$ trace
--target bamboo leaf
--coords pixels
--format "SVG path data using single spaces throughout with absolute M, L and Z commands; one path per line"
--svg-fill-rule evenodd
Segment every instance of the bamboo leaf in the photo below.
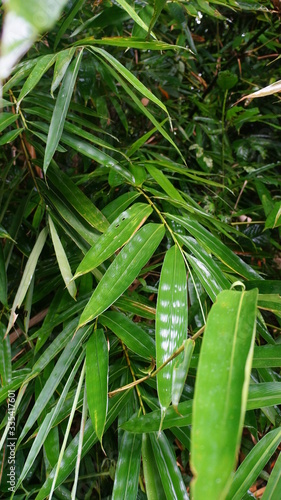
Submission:
M 117 335 L 127 347 L 137 354 L 149 360 L 155 357 L 155 345 L 154 341 L 147 332 L 140 327 L 137 323 L 135 323 L 125 315 L 118 312 L 108 311 L 100 316 L 99 321 Z
M 54 63 L 56 59 L 57 55 L 55 54 L 48 54 L 38 59 L 36 64 L 23 86 L 19 95 L 17 103 L 17 109 L 18 109 L 22 101 L 27 94 L 33 90 L 33 89 L 41 79 L 42 77 Z
M 268 481 L 267 486 L 263 495 L 263 500 L 279 500 L 281 496 L 281 455 L 280 453 L 276 461 L 273 469 L 271 473 Z
M 0 302 L 6 307 L 8 306 L 7 289 L 7 276 L 5 266 L 5 262 L 2 244 L 0 241 Z
M 260 90 L 253 93 L 249 94 L 238 100 L 236 104 L 246 99 L 251 99 L 263 97 L 277 93 L 281 91 L 281 80 L 278 80 L 272 84 L 261 89 Z
M 150 437 L 156 464 L 159 472 L 167 500 L 188 500 L 188 495 L 173 452 L 171 448 L 168 439 L 162 431 L 157 434 L 153 433 Z
M 19 116 L 18 114 L 10 113 L 6 112 L 8 113 L 1 113 L 0 118 L 0 132 L 1 132 L 6 129 L 6 128 L 12 124 L 17 120 Z
M 281 441 L 281 428 L 276 428 L 264 436 L 254 447 L 246 457 L 235 473 L 231 486 L 226 497 L 226 500 L 240 500 L 257 478 L 264 467 L 271 457 Z
M 70 443 L 66 451 L 62 460 L 61 465 L 56 484 L 56 487 L 63 483 L 73 470 L 74 470 L 77 459 L 77 455 L 79 439 L 79 435 L 76 435 L 74 439 Z M 129 392 L 127 392 L 115 397 L 109 401 L 109 407 L 106 425 L 106 429 L 110 426 L 117 417 L 122 409 L 126 404 L 129 398 Z M 88 419 L 85 428 L 81 458 L 83 458 L 98 440 L 98 439 L 92 425 L 91 419 Z M 44 500 L 49 495 L 51 488 L 55 472 L 55 467 L 47 478 L 36 497 L 35 500 Z
M 5 327 L 3 323 L 0 323 L 0 374 L 1 386 L 4 387 L 8 385 L 12 380 L 12 367 L 10 339 L 6 336 L 5 338 Z
M 250 373 L 252 362 L 255 333 L 257 298 L 258 289 L 254 289 L 248 292 L 224 291 L 220 293 L 208 317 L 199 360 L 194 399 L 191 456 L 191 464 L 194 475 L 192 486 L 194 500 L 206 497 L 216 500 L 224 498 L 230 486 L 233 471 L 235 466 L 237 450 L 240 442 L 247 400 Z M 212 430 L 212 439 L 209 433 L 210 426 Z
M 121 251 L 108 269 L 99 283 L 87 305 L 82 313 L 79 323 L 79 327 L 91 321 L 104 311 L 118 299 L 138 275 L 144 265 L 153 254 L 164 236 L 164 225 L 148 224 L 139 230 Z
M 65 75 L 59 92 L 57 98 L 50 125 L 44 159 L 43 168 L 44 173 L 46 174 L 49 165 L 52 159 L 60 140 L 63 131 L 64 123 L 78 74 L 83 53 L 82 49 L 78 56 L 73 61 L 69 67 Z
M 176 245 L 167 251 L 162 268 L 159 287 L 156 312 L 156 363 L 158 368 L 182 345 L 187 336 L 187 282 L 185 265 L 180 251 Z M 157 376 L 157 388 L 159 401 L 163 411 L 165 411 L 172 401 L 173 371 L 175 364 L 175 360 L 173 360 L 160 371 Z M 181 353 L 179 363 L 183 361 L 183 356 Z
M 161 497 L 161 500 L 166 500 L 166 496 L 164 490 L 156 463 L 153 451 L 149 434 L 144 433 L 142 437 L 142 455 L 144 476 L 145 482 L 146 492 L 148 500 L 157 500 Z
M 125 431 L 122 440 L 119 452 L 112 495 L 112 500 L 120 500 L 118 499 L 131 500 L 137 498 L 138 485 L 141 456 L 141 436 L 137 434 L 129 433 Z
M 68 290 L 71 297 L 75 299 L 77 293 L 77 289 L 75 283 L 71 281 L 73 277 L 67 256 L 64 249 L 53 222 L 50 216 L 48 218 L 51 235 L 55 251 L 58 264 L 65 284 Z
M 36 268 L 37 262 L 42 250 L 46 240 L 48 231 L 45 227 L 40 233 L 32 251 L 26 264 L 24 272 L 19 286 L 12 306 L 9 322 L 6 333 L 6 336 L 14 324 L 17 318 L 16 309 L 20 307 L 24 299 L 32 278 Z
M 108 223 L 105 217 L 90 200 L 63 171 L 52 165 L 48 171 L 48 178 L 70 204 L 90 225 L 98 230 L 98 231 L 103 232 L 108 228 Z
M 133 7 L 124 0 L 117 0 L 117 2 L 129 15 L 139 26 L 147 32 L 149 31 L 149 28 L 141 18 L 136 12 Z M 155 34 L 154 37 L 155 39 Z
M 59 85 L 64 76 L 67 69 L 70 63 L 75 52 L 75 48 L 71 46 L 71 48 L 58 52 L 56 59 L 54 70 L 53 78 L 51 86 L 51 94 L 53 97 L 53 94 Z
M 90 415 L 94 429 L 99 440 L 101 443 L 104 430 L 108 407 L 108 370 L 109 356 L 107 343 L 104 334 L 103 330 L 99 329 L 100 330 L 95 330 L 87 342 L 86 351 L 86 379 L 87 401 Z
M 276 202 L 272 210 L 269 214 L 266 220 L 265 225 L 265 229 L 273 228 L 281 226 L 281 202 Z
M 191 360 L 195 345 L 195 343 L 192 339 L 188 339 L 184 341 L 184 357 L 182 362 L 176 360 L 175 365 L 173 369 L 172 384 L 172 403 L 173 407 L 177 409 L 181 396 L 184 386 L 188 372 Z
M 86 273 L 97 267 L 110 257 L 121 247 L 127 242 L 129 241 L 134 234 L 145 221 L 152 211 L 150 205 L 140 203 L 136 203 L 127 210 L 121 213 L 109 227 L 104 234 L 100 237 L 98 241 L 88 252 L 78 267 L 75 274 L 74 279 L 81 275 Z
M 0 141 L 0 146 L 2 146 L 8 143 L 12 142 L 23 132 L 24 128 L 16 128 L 18 129 L 11 130 L 1 136 Z

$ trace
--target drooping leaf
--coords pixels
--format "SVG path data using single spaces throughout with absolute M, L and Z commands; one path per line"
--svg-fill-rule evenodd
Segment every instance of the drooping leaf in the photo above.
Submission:
M 190 364 L 195 345 L 195 343 L 192 339 L 188 339 L 184 341 L 184 357 L 181 363 L 177 359 L 173 369 L 172 384 L 172 404 L 174 408 L 177 408 L 178 406 L 183 389 L 186 379 Z
M 130 500 L 137 497 L 138 484 L 141 458 L 141 436 L 138 434 L 129 433 L 125 431 L 122 440 L 119 452 L 112 495 L 112 500 L 120 500 L 118 499 Z
M 78 73 L 83 53 L 82 49 L 79 54 L 68 67 L 58 94 L 49 129 L 48 137 L 46 146 L 43 166 L 43 170 L 45 174 L 52 159 L 60 140 L 63 131 L 64 123 L 69 106 Z
M 71 47 L 71 48 L 58 52 L 56 59 L 53 78 L 51 86 L 51 95 L 54 95 L 53 94 L 61 82 L 69 65 L 71 61 L 75 51 L 75 47 Z
M 265 435 L 254 447 L 236 471 L 230 488 L 226 497 L 226 500 L 240 500 L 257 478 L 264 467 L 271 457 L 281 441 L 281 428 L 276 428 Z
M 38 59 L 35 66 L 32 70 L 29 76 L 23 86 L 19 95 L 17 103 L 17 108 L 20 106 L 21 102 L 27 94 L 33 90 L 33 89 L 41 79 L 43 76 L 54 63 L 56 59 L 56 54 L 48 54 Z
M 155 460 L 166 496 L 167 500 L 188 500 L 188 495 L 174 455 L 173 451 L 165 434 L 162 431 L 157 434 L 153 432 L 150 437 Z
M 158 368 L 182 345 L 187 336 L 187 284 L 185 264 L 180 251 L 177 246 L 173 246 L 166 254 L 162 268 L 159 287 L 156 312 L 156 363 Z M 172 401 L 173 374 L 173 370 L 175 366 L 175 359 L 164 367 L 157 375 L 157 389 L 160 404 L 164 412 Z M 183 359 L 183 355 L 179 355 L 180 363 Z
M 146 492 L 148 500 L 158 500 L 158 498 L 165 500 L 166 498 L 165 492 L 163 487 L 158 469 L 156 463 L 153 451 L 149 434 L 143 433 L 142 438 L 142 456 L 144 476 L 145 482 Z
M 269 478 L 265 491 L 263 495 L 263 500 L 279 500 L 281 495 L 281 454 L 279 454 Z
M 139 273 L 144 265 L 153 254 L 164 236 L 164 226 L 150 223 L 146 225 L 138 231 L 121 251 L 108 269 L 99 283 L 83 312 L 80 318 L 79 327 L 91 321 L 104 311 L 117 300 L 133 281 Z
M 76 285 L 72 280 L 73 276 L 71 270 L 68 259 L 60 239 L 54 224 L 50 216 L 48 218 L 51 235 L 56 255 L 57 260 L 63 279 L 71 297 L 75 299 L 77 292 Z
M 236 456 L 241 437 L 243 421 L 246 408 L 249 380 L 253 354 L 255 331 L 257 299 L 257 288 L 248 292 L 224 291 L 219 294 L 216 302 L 212 308 L 208 317 L 200 355 L 195 390 L 193 414 L 191 464 L 194 475 L 192 486 L 194 500 L 202 498 L 207 495 L 210 500 L 224 498 L 230 486 L 232 474 L 235 466 Z M 209 434 L 210 425 L 212 429 L 212 438 Z
M 46 227 L 40 233 L 32 251 L 26 264 L 24 272 L 19 286 L 15 297 L 13 303 L 9 320 L 9 323 L 7 328 L 6 335 L 10 330 L 14 324 L 17 318 L 16 309 L 20 307 L 24 299 L 32 278 L 36 268 L 37 262 L 46 240 L 48 232 Z
M 108 347 L 103 330 L 99 329 L 94 331 L 87 342 L 86 353 L 86 378 L 87 400 L 90 415 L 94 429 L 99 440 L 101 443 L 106 420 L 108 405 L 108 356 Z
M 131 238 L 152 212 L 152 208 L 146 204 L 136 203 L 131 207 L 120 214 L 99 239 L 97 243 L 91 248 L 77 268 L 74 278 L 86 273 L 99 266 L 103 262 L 110 257 Z

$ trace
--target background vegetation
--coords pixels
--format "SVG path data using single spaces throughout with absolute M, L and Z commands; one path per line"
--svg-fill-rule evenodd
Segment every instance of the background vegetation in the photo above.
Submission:
M 281 461 L 277 451 L 281 441 L 280 321 L 281 217 L 280 180 L 280 102 L 278 85 L 263 91 L 264 97 L 237 102 L 243 97 L 280 80 L 279 2 L 231 1 L 86 1 L 52 2 L 11 0 L 6 2 L 1 57 L 1 75 L 4 80 L 1 102 L 0 268 L 1 484 L 1 498 L 150 499 L 243 499 L 253 496 L 278 500 L 281 496 Z M 16 393 L 16 492 L 10 491 L 7 398 L 10 390 Z M 12 46 L 7 35 L 9 29 L 17 34 L 18 44 Z M 23 23 L 30 29 L 28 41 L 22 34 Z

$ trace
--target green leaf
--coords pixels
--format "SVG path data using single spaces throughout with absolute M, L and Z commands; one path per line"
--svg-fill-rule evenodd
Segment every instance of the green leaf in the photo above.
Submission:
M 140 193 L 134 191 L 130 191 L 126 193 L 125 193 L 112 201 L 102 209 L 102 212 L 107 219 L 111 223 L 123 212 L 126 208 L 140 196 Z
M 103 232 L 108 228 L 108 223 L 105 217 L 89 199 L 64 172 L 52 165 L 48 171 L 48 177 L 52 182 L 53 184 L 66 199 L 70 204 L 90 225 L 98 230 L 98 231 Z
M 131 500 L 137 498 L 138 485 L 141 456 L 141 436 L 137 434 L 129 433 L 125 431 L 122 440 L 119 452 L 113 489 L 112 496 L 112 500 L 120 500 L 118 499 Z
M 253 364 L 253 368 L 272 367 L 281 367 L 281 345 L 276 344 L 276 345 L 255 346 L 254 353 Z
M 276 428 L 267 434 L 256 444 L 236 471 L 230 488 L 226 497 L 226 500 L 240 500 L 257 478 L 275 451 L 281 440 L 281 428 Z
M 199 243 L 220 260 L 231 270 L 248 279 L 260 279 L 260 277 L 250 266 L 245 263 L 222 242 L 200 224 L 196 221 L 189 219 L 186 215 L 184 218 L 179 216 L 173 215 L 167 213 L 166 215 L 168 218 L 180 223 L 184 227 L 186 228 Z
M 32 278 L 36 268 L 37 262 L 45 243 L 48 233 L 47 228 L 44 228 L 39 235 L 37 240 L 26 264 L 24 272 L 13 303 L 6 333 L 7 334 L 10 330 L 14 324 L 17 318 L 16 309 L 20 307 L 24 299 Z
M 168 115 L 168 112 L 166 106 L 135 77 L 132 72 L 131 72 L 109 53 L 103 49 L 94 46 L 90 48 L 94 53 L 98 53 L 118 71 L 121 75 L 124 78 L 140 93 L 145 97 L 156 104 L 158 106 Z
M 149 434 L 144 433 L 142 437 L 142 456 L 144 476 L 145 482 L 146 492 L 148 500 L 157 500 L 161 497 L 161 500 L 166 500 L 166 496 L 162 484 L 159 472 L 156 463 L 153 451 Z
M 184 386 L 188 372 L 191 360 L 195 345 L 195 343 L 192 339 L 188 339 L 184 341 L 184 358 L 181 363 L 177 358 L 173 369 L 172 384 L 172 404 L 174 408 L 177 408 L 179 403 Z
M 129 241 L 134 234 L 145 221 L 152 211 L 150 205 L 140 203 L 136 203 L 127 210 L 121 213 L 109 227 L 104 234 L 100 237 L 98 241 L 88 252 L 78 267 L 75 274 L 74 279 L 81 275 L 86 273 L 97 267 L 110 257 L 127 242 Z
M 108 328 L 131 350 L 137 354 L 149 360 L 155 357 L 155 343 L 148 333 L 126 316 L 118 312 L 109 311 L 101 315 L 99 319 L 100 323 Z
M 262 497 L 263 500 L 279 500 L 281 496 L 281 454 L 279 454 L 269 478 L 265 491 Z
M 188 312 L 187 303 L 187 281 L 185 264 L 180 251 L 177 246 L 173 246 L 166 254 L 162 268 L 159 287 L 156 312 L 156 363 L 158 368 L 182 345 L 187 336 L 187 316 Z M 157 388 L 159 401 L 163 411 L 165 411 L 172 401 L 173 371 L 176 362 L 174 359 L 164 367 L 157 375 Z M 184 359 L 181 353 L 179 363 Z
M 62 460 L 56 484 L 58 486 L 63 483 L 74 469 L 76 464 L 79 439 L 79 435 L 76 435 L 67 448 Z M 106 431 L 117 417 L 129 398 L 129 390 L 119 396 L 117 396 L 109 401 L 109 406 L 107 420 L 105 429 Z M 83 442 L 83 446 L 81 454 L 82 459 L 89 451 L 98 440 L 90 419 L 88 419 L 85 428 Z M 36 497 L 35 500 L 44 500 L 50 493 L 55 472 L 55 467 L 47 478 Z
M 154 26 L 158 18 L 161 13 L 167 2 L 167 0 L 155 0 L 154 3 L 154 9 L 152 17 L 150 22 L 149 29 L 149 33 L 150 33 Z
M 117 0 L 117 2 L 129 15 L 139 26 L 147 32 L 149 31 L 149 28 L 136 12 L 133 7 L 124 0 Z
M 29 76 L 23 86 L 17 101 L 17 109 L 18 109 L 22 101 L 27 94 L 33 90 L 33 89 L 41 79 L 42 77 L 54 63 L 56 59 L 57 55 L 55 54 L 50 54 L 39 58 L 38 59 L 35 66 L 32 70 Z
M 0 132 L 1 132 L 16 121 L 19 117 L 19 115 L 17 114 L 5 112 L 0 114 Z
M 71 24 L 76 15 L 82 7 L 85 1 L 86 0 L 76 0 L 75 4 L 71 6 L 71 7 L 68 14 L 65 18 L 60 27 L 56 36 L 54 44 L 54 48 L 55 50 L 57 46 L 63 35 L 69 27 Z
M 179 201 L 183 203 L 185 203 L 185 201 L 182 197 L 179 192 L 161 170 L 157 168 L 152 165 L 146 163 L 146 169 L 159 185 L 171 199 L 174 199 Z
M 194 475 L 192 486 L 194 500 L 208 497 L 211 500 L 224 499 L 229 488 L 236 460 L 237 450 L 239 446 L 246 407 L 248 390 L 253 353 L 255 333 L 257 298 L 258 289 L 254 289 L 248 292 L 224 291 L 219 294 L 216 302 L 213 306 L 208 317 L 200 355 L 195 388 L 193 415 L 191 458 L 191 465 Z M 210 439 L 210 427 L 213 433 Z
M 188 497 L 186 489 L 176 461 L 174 453 L 165 434 L 161 430 L 158 434 L 154 433 L 150 435 L 151 442 L 156 464 L 159 472 L 167 500 L 188 500 Z
M 281 201 L 275 203 L 273 208 L 271 212 L 269 214 L 266 220 L 265 225 L 265 229 L 275 228 L 276 227 L 280 227 L 281 225 Z
M 24 128 L 16 128 L 18 129 L 11 130 L 4 134 L 0 139 L 0 146 L 2 146 L 8 143 L 12 142 L 23 132 Z
M 162 41 L 154 40 L 147 41 L 141 38 L 132 36 L 128 37 L 118 37 L 113 36 L 111 37 L 102 37 L 101 39 L 97 39 L 92 37 L 82 39 L 75 43 L 75 46 L 96 45 L 106 45 L 118 47 L 128 48 L 132 48 L 150 51 L 153 50 L 157 51 L 164 50 L 177 50 L 179 47 L 175 45 L 169 44 Z
M 163 238 L 165 231 L 163 225 L 151 224 L 147 224 L 136 233 L 133 237 L 121 251 L 108 269 L 99 283 L 83 312 L 80 318 L 79 327 L 91 321 L 104 311 L 120 297 L 138 275 L 144 265 L 153 254 Z
M 61 51 L 57 54 L 56 60 L 51 88 L 51 94 L 53 97 L 53 94 L 59 85 L 64 76 L 67 69 L 70 63 L 75 52 L 75 48 L 71 46 L 71 48 Z
M 104 430 L 108 407 L 108 368 L 109 358 L 108 347 L 103 330 L 99 329 L 95 330 L 87 342 L 86 351 L 86 384 L 88 408 L 95 432 L 101 443 Z
M 63 131 L 64 123 L 67 113 L 77 77 L 83 53 L 82 49 L 78 56 L 73 61 L 67 70 L 58 94 L 50 125 L 44 159 L 43 170 L 45 174 L 52 159 L 60 140 Z
M 56 229 L 54 224 L 50 216 L 48 218 L 51 235 L 55 251 L 58 264 L 65 284 L 68 290 L 71 297 L 75 299 L 77 292 L 75 282 L 71 281 L 73 277 L 67 256 L 64 249 Z

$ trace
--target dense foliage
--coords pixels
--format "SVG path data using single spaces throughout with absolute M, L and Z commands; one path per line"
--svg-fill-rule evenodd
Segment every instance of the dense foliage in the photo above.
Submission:
M 0 125 L 1 163 L 0 186 L 0 324 L 1 498 L 114 499 L 150 499 L 238 500 L 251 497 L 250 490 L 266 500 L 281 498 L 281 461 L 277 451 L 281 443 L 280 318 L 281 267 L 280 128 L 280 84 L 264 89 L 280 79 L 279 3 L 247 1 L 99 1 L 75 0 L 55 2 L 8 0 L 4 18 L 0 73 L 5 79 L 2 91 Z M 18 32 L 18 47 L 8 45 L 4 24 Z M 29 27 L 29 40 L 21 40 L 21 22 Z M 239 101 L 262 88 L 263 94 Z

